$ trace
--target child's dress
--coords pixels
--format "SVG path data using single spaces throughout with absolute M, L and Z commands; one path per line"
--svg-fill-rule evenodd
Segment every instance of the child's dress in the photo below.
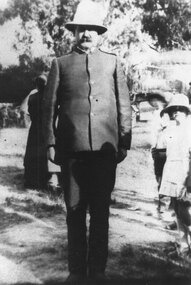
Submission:
M 181 125 L 172 127 L 168 129 L 168 135 L 166 136 L 167 156 L 166 162 L 164 166 L 163 174 L 162 179 L 161 186 L 159 190 L 159 194 L 171 197 L 172 204 L 176 215 L 177 220 L 177 224 L 179 232 L 179 247 L 178 252 L 183 258 L 187 258 L 190 253 L 191 247 L 190 241 L 191 233 L 191 198 L 188 192 L 190 182 L 189 171 L 190 163 L 191 141 L 191 130 L 190 119 L 187 119 L 185 123 Z
M 171 197 L 181 198 L 185 195 L 187 186 L 186 183 L 189 171 L 189 165 L 191 146 L 191 128 L 190 121 L 188 118 L 185 123 L 180 125 L 175 125 L 168 128 L 166 138 L 165 136 L 166 144 L 166 149 L 167 147 L 166 156 L 167 156 L 163 171 L 163 175 L 160 189 L 159 194 Z

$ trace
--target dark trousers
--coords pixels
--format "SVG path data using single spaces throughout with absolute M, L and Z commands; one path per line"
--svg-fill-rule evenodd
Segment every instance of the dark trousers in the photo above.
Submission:
M 155 157 L 154 160 L 154 171 L 155 175 L 158 185 L 158 191 L 160 188 L 162 177 L 164 165 L 165 165 L 166 157 Z
M 111 194 L 115 183 L 116 163 L 115 154 L 104 154 L 93 152 L 91 153 L 78 153 L 75 157 L 67 159 L 62 167 L 63 183 L 66 207 L 67 207 L 68 244 L 68 251 L 69 271 L 72 273 L 86 274 L 88 269 L 90 273 L 99 272 L 104 272 L 106 265 L 108 250 L 109 207 Z M 86 214 L 88 209 L 89 211 L 90 217 L 89 238 L 87 241 L 87 219 Z

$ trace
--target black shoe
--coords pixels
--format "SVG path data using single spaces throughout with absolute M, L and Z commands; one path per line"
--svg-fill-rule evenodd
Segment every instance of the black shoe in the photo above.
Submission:
M 106 276 L 104 272 L 93 272 L 95 273 L 90 273 L 88 279 L 89 283 L 87 284 L 98 284 L 103 285 L 101 284 L 106 284 L 108 283 L 110 279 Z
M 32 183 L 26 182 L 25 181 L 24 186 L 25 188 L 32 189 L 36 189 L 37 187 L 38 186 Z
M 83 285 L 86 284 L 86 279 L 87 279 L 86 275 L 82 274 L 79 274 L 71 273 L 67 278 L 64 283 L 65 284 Z

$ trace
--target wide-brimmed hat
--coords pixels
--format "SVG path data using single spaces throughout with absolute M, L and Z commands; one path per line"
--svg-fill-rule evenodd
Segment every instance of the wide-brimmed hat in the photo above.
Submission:
M 166 104 L 166 105 L 168 104 L 170 100 L 173 95 L 171 92 L 164 92 L 160 90 L 153 90 L 149 92 L 148 91 L 146 98 L 147 96 L 147 99 L 150 105 L 153 106 L 152 101 L 154 99 L 156 99 Z
M 74 17 L 73 21 L 66 23 L 65 26 L 69 31 L 74 32 L 77 26 L 85 27 L 89 28 L 94 29 L 99 33 L 97 34 L 102 34 L 107 31 L 107 29 L 103 24 L 103 23 L 105 12 L 103 8 L 100 3 L 98 3 L 90 1 L 82 1 L 78 6 L 75 14 Z
M 165 113 L 171 114 L 173 111 L 177 109 L 177 107 L 182 107 L 180 108 L 189 114 L 191 110 L 189 104 L 189 100 L 187 96 L 183 94 L 179 93 L 178 94 L 174 94 L 171 99 L 169 103 L 166 108 L 163 109 L 160 114 L 161 116 Z

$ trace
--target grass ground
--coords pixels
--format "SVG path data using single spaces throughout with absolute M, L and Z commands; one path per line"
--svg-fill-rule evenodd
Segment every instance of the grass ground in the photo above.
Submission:
M 149 148 L 149 139 L 150 127 L 149 122 L 140 122 L 134 126 L 132 148 L 127 157 L 118 167 L 115 188 L 112 195 L 116 202 L 111 206 L 110 217 L 110 242 L 107 272 L 111 279 L 111 284 L 142 284 L 146 285 L 155 284 L 179 284 L 184 285 L 191 284 L 191 271 L 190 264 L 182 260 L 176 259 L 169 259 L 163 250 L 175 240 L 178 233 L 164 229 L 165 224 L 173 218 L 167 211 L 161 214 L 157 212 L 157 190 Z M 62 284 L 68 273 L 67 268 L 67 233 L 65 219 L 65 209 L 63 197 L 53 199 L 50 193 L 23 188 L 23 158 L 27 135 L 27 129 L 5 129 L 0 131 L 0 212 L 1 216 L 0 225 L 0 285 L 9 284 Z

